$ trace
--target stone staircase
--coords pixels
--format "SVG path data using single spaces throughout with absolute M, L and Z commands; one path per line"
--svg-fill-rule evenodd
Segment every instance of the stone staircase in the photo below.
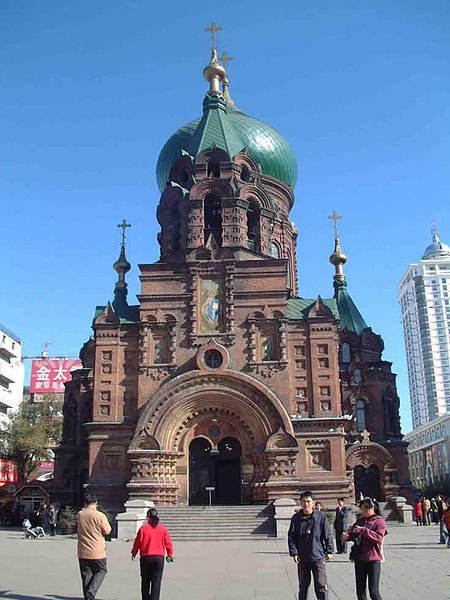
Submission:
M 157 506 L 161 521 L 168 529 L 172 538 L 176 540 L 196 541 L 213 540 L 219 541 L 236 540 L 262 540 L 275 537 L 275 528 L 274 511 L 272 506 L 248 505 L 241 506 L 183 506 L 177 507 Z
M 385 521 L 399 522 L 399 516 L 396 509 L 395 505 L 391 500 L 386 502 L 379 502 L 379 506 L 381 515 Z

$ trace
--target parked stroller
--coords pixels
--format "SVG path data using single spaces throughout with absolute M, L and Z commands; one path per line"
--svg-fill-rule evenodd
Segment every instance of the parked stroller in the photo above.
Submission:
M 36 539 L 44 537 L 45 535 L 44 529 L 40 526 L 33 527 L 29 519 L 25 518 L 22 524 L 22 527 L 24 531 L 24 535 L 26 539 Z

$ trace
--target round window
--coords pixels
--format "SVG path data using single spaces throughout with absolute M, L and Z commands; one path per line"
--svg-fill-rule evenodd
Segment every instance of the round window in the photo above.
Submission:
M 204 356 L 204 360 L 207 367 L 213 369 L 219 368 L 223 362 L 223 357 L 221 353 L 217 350 L 213 349 L 210 349 L 205 352 Z

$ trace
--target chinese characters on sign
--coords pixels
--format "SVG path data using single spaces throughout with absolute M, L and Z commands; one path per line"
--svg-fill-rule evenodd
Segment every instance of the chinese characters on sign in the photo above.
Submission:
M 70 380 L 72 371 L 81 368 L 82 364 L 80 360 L 58 359 L 43 359 L 32 361 L 30 392 L 39 394 L 48 393 L 59 394 L 64 393 L 64 383 Z

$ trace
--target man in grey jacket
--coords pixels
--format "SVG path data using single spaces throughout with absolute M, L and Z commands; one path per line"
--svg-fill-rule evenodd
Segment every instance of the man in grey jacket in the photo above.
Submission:
M 325 560 L 330 560 L 334 549 L 331 531 L 325 513 L 320 511 L 314 511 L 314 500 L 310 491 L 306 491 L 301 494 L 300 501 L 302 508 L 292 517 L 288 534 L 288 541 L 289 553 L 297 565 L 299 582 L 299 600 L 307 600 L 308 591 L 311 581 L 311 572 L 314 580 L 314 587 L 317 600 L 329 600 L 326 572 Z

